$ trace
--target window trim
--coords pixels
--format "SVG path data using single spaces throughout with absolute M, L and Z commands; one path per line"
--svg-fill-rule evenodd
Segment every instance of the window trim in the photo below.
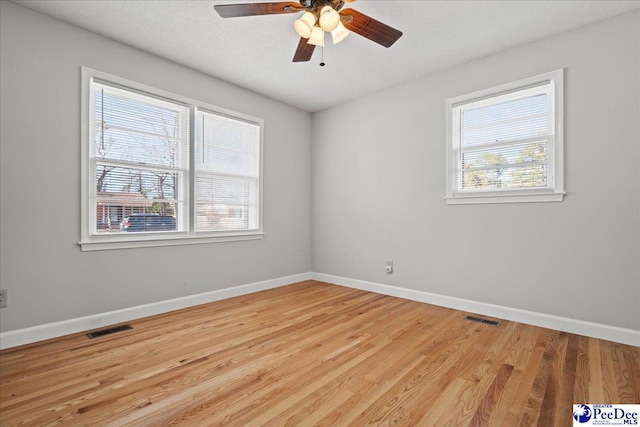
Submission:
M 82 251 L 152 247 L 252 240 L 264 238 L 263 220 L 264 214 L 263 210 L 264 132 L 264 120 L 259 118 L 236 112 L 107 73 L 82 66 L 81 71 L 81 194 L 81 239 L 79 243 Z M 185 206 L 189 226 L 186 231 L 166 232 L 156 234 L 100 235 L 92 235 L 90 230 L 91 200 L 91 167 L 90 150 L 91 90 L 90 85 L 93 80 L 104 82 L 127 90 L 144 93 L 186 105 L 189 109 L 189 169 L 188 173 L 189 189 Z M 195 232 L 195 211 L 192 205 L 195 203 L 195 153 L 194 146 L 196 134 L 194 117 L 197 110 L 201 110 L 254 124 L 260 128 L 259 145 L 258 230 L 238 231 Z
M 564 68 L 552 71 L 494 87 L 447 99 L 446 104 L 446 191 L 445 200 L 447 204 L 475 204 L 498 203 L 541 202 L 562 201 L 565 193 L 564 188 L 564 128 L 563 124 L 564 114 L 564 89 L 563 80 Z M 453 128 L 454 119 L 453 109 L 459 105 L 475 102 L 542 85 L 548 82 L 553 83 L 554 110 L 553 114 L 554 122 L 554 129 L 552 161 L 554 183 L 552 188 L 540 188 L 497 190 L 488 190 L 473 192 L 458 192 L 456 186 L 456 173 L 458 160 L 455 153 L 458 142 L 454 141 Z

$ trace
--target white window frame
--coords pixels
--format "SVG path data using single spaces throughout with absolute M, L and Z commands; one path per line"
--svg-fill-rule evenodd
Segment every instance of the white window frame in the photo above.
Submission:
M 451 98 L 446 100 L 446 194 L 445 199 L 447 204 L 513 203 L 522 202 L 541 202 L 562 201 L 564 194 L 564 148 L 563 125 L 563 68 L 498 86 Z M 454 109 L 463 105 L 485 101 L 491 102 L 491 99 L 511 93 L 527 90 L 549 84 L 551 89 L 550 112 L 552 121 L 551 134 L 548 138 L 549 146 L 547 172 L 549 185 L 545 188 L 524 188 L 496 190 L 461 190 L 458 181 L 458 172 L 461 159 L 460 140 L 454 126 L 459 126 L 459 119 L 454 113 Z
M 235 112 L 187 97 L 176 94 L 86 67 L 81 67 L 81 240 L 79 244 L 82 251 L 135 248 L 210 243 L 262 239 L 264 235 L 263 226 L 263 156 L 264 120 Z M 95 170 L 92 166 L 90 155 L 92 110 L 91 101 L 91 84 L 94 80 L 99 82 L 155 97 L 162 98 L 187 106 L 189 110 L 189 166 L 187 176 L 189 193 L 185 194 L 185 217 L 187 224 L 184 231 L 153 233 L 117 233 L 104 235 L 92 233 L 92 229 L 95 225 L 95 202 Z M 195 230 L 195 160 L 196 126 L 195 117 L 198 110 L 224 116 L 256 125 L 260 130 L 259 143 L 258 228 L 253 230 L 243 230 L 204 232 Z

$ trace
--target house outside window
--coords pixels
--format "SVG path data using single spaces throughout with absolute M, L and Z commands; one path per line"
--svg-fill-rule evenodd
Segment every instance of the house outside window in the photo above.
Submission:
M 563 70 L 558 70 L 493 88 L 453 98 L 447 100 L 447 177 L 446 200 L 448 204 L 561 201 L 564 195 L 563 172 Z
M 90 250 L 172 245 L 262 238 L 262 120 L 226 110 L 188 98 L 83 67 L 82 72 L 82 166 L 82 250 Z

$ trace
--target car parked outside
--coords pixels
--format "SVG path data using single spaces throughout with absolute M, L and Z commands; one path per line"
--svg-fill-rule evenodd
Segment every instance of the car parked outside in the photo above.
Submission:
M 160 231 L 175 231 L 177 228 L 175 217 L 167 215 L 149 214 L 134 214 L 123 220 L 120 227 L 121 230 L 127 232 L 137 232 Z

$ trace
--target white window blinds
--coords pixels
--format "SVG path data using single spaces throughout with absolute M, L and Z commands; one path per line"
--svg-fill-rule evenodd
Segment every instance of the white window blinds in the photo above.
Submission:
M 536 202 L 562 201 L 564 194 L 563 168 L 564 164 L 563 111 L 563 69 L 554 71 L 447 99 L 446 196 L 446 204 Z
M 188 193 L 189 142 L 188 107 L 180 104 L 98 82 L 91 81 L 91 131 L 90 160 L 94 179 L 91 206 L 95 211 L 91 233 L 96 234 L 118 233 L 126 230 L 126 219 L 143 214 L 163 216 L 172 220 L 162 227 L 136 228 L 146 232 L 180 231 L 185 229 L 185 198 Z
M 511 190 L 525 188 L 548 188 L 553 186 L 553 169 L 552 158 L 554 137 L 553 130 L 553 93 L 550 81 L 546 84 L 490 98 L 458 105 L 453 107 L 454 124 L 454 140 L 457 146 L 457 165 L 456 178 L 458 191 L 480 191 Z
M 262 202 L 262 136 L 263 120 L 82 66 L 82 177 L 81 188 L 82 222 L 82 251 L 207 243 L 263 239 Z
M 199 110 L 196 116 L 197 130 L 195 164 L 196 221 L 195 226 L 197 232 L 255 230 L 259 229 L 259 212 L 260 142 L 260 128 L 257 124 Z

